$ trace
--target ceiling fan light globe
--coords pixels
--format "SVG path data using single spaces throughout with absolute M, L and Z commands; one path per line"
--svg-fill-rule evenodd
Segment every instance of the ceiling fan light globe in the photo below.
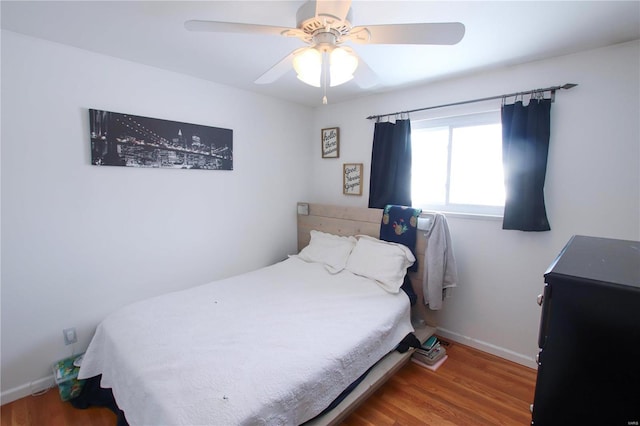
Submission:
M 333 50 L 330 55 L 330 86 L 333 87 L 343 84 L 353 79 L 353 75 L 358 65 L 358 61 L 357 57 L 349 52 L 345 49 L 338 47 Z
M 309 48 L 294 56 L 293 61 L 293 66 L 297 74 L 298 79 L 299 79 L 305 83 L 316 87 L 320 87 L 322 64 L 322 54 L 317 50 L 313 48 Z
M 306 84 L 316 87 L 321 87 L 320 82 L 320 75 L 318 74 L 317 76 L 313 75 L 303 75 L 299 74 L 298 73 L 297 78 Z

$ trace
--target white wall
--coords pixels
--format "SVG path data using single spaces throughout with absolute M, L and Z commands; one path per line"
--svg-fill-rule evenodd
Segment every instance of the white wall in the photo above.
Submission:
M 552 109 L 552 138 L 547 175 L 546 198 L 552 231 L 545 233 L 502 232 L 500 221 L 449 218 L 460 273 L 459 287 L 438 317 L 442 334 L 528 365 L 533 365 L 539 316 L 535 298 L 543 286 L 543 272 L 573 233 L 640 240 L 640 82 L 640 43 L 634 42 L 401 91 L 311 109 L 173 73 L 2 31 L 2 179 L 1 386 L 3 403 L 37 390 L 48 381 L 50 363 L 72 351 L 63 345 L 62 328 L 77 327 L 79 336 L 76 352 L 85 349 L 97 323 L 111 311 L 131 301 L 204 283 L 269 264 L 296 250 L 295 202 L 300 200 L 366 207 L 373 125 L 365 116 L 572 82 L 580 86 L 560 93 Z M 89 165 L 88 107 L 234 129 L 234 171 L 191 171 L 98 167 Z M 342 163 L 364 162 L 364 196 L 342 196 Z M 339 125 L 341 138 L 340 159 L 320 159 L 319 129 Z
M 450 217 L 449 221 L 459 272 L 459 286 L 437 317 L 442 335 L 534 367 L 540 310 L 534 301 L 543 288 L 543 273 L 571 236 L 577 234 L 636 240 L 640 238 L 640 44 L 636 41 L 601 49 L 507 68 L 412 89 L 359 99 L 319 109 L 315 117 L 315 129 L 337 126 L 341 129 L 340 159 L 321 159 L 319 145 L 313 155 L 313 189 L 308 201 L 359 206 L 367 206 L 373 123 L 365 118 L 370 115 L 413 109 L 568 83 L 579 83 L 578 87 L 558 93 L 552 108 L 552 131 L 545 191 L 548 216 L 553 230 L 542 233 L 529 233 L 502 230 L 500 221 Z M 358 197 L 341 195 L 342 165 L 346 162 L 363 162 L 365 171 L 364 196 Z M 500 107 L 498 101 L 458 108 L 457 112 Z M 430 115 L 455 113 L 450 109 L 433 111 Z M 428 113 L 413 114 L 412 119 L 424 118 Z
M 312 126 L 312 109 L 169 72 L 3 31 L 2 36 L 2 357 L 2 403 L 7 402 L 44 386 L 54 360 L 70 355 L 72 348 L 64 346 L 62 329 L 76 326 L 79 339 L 76 351 L 85 349 L 98 322 L 113 310 L 131 301 L 204 283 L 273 263 L 296 251 L 296 202 L 307 197 L 310 186 L 309 171 L 315 133 Z M 92 108 L 233 129 L 234 171 L 167 170 L 90 166 L 88 112 Z

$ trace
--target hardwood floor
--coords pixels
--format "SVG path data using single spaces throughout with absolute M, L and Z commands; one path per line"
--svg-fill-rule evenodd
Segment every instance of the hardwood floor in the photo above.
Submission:
M 530 405 L 533 401 L 536 376 L 535 370 L 474 349 L 457 343 L 453 343 L 447 347 L 448 359 L 435 373 L 411 362 L 404 367 L 343 422 L 342 426 L 429 425 L 439 426 L 452 425 L 458 426 L 473 425 L 529 425 L 531 421 Z
M 83 410 L 74 408 L 70 403 L 61 401 L 57 387 L 40 396 L 29 396 L 5 405 L 0 408 L 0 425 L 5 426 L 116 426 L 116 415 L 106 408 L 93 407 Z
M 529 405 L 533 400 L 536 372 L 531 369 L 456 343 L 447 346 L 448 360 L 434 373 L 410 361 L 343 422 L 343 426 L 428 425 L 444 426 L 449 425 L 461 426 L 468 425 L 529 425 L 531 419 Z M 56 388 L 43 395 L 27 397 L 2 406 L 0 410 L 1 426 L 116 426 L 116 416 L 105 408 L 75 409 L 68 403 L 61 402 Z

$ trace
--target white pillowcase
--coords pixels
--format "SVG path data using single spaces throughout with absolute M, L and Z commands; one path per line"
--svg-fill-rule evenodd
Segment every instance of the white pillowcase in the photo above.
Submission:
M 322 263 L 329 272 L 333 273 L 337 273 L 341 271 L 345 268 L 348 258 L 356 244 L 357 240 L 352 236 L 347 237 L 343 236 L 339 236 L 314 230 L 310 230 L 311 237 L 309 245 L 302 249 L 298 257 L 308 262 Z
M 398 293 L 403 283 L 407 268 L 411 266 L 416 260 L 409 248 L 401 244 L 397 243 L 383 241 L 369 236 L 361 235 L 358 239 L 355 247 L 351 253 L 347 262 L 346 269 L 351 272 L 377 281 L 382 288 L 391 293 Z

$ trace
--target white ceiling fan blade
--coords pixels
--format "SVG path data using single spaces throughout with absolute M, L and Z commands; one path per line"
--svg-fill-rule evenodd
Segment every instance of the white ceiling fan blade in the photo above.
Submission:
M 235 33 L 252 34 L 275 35 L 296 36 L 305 35 L 300 29 L 264 25 L 226 22 L 195 20 L 190 20 L 183 23 L 186 30 L 198 32 L 212 32 Z
M 361 88 L 367 89 L 373 87 L 379 83 L 378 77 L 375 73 L 363 59 L 352 49 L 346 46 L 340 46 L 344 49 L 348 51 L 351 55 L 355 56 L 358 60 L 358 65 L 354 74 L 354 82 Z
M 264 73 L 253 82 L 256 84 L 269 84 L 275 81 L 281 77 L 286 73 L 291 70 L 293 70 L 293 59 L 295 55 L 304 50 L 308 47 L 304 47 L 295 50 L 288 55 Z
M 461 41 L 465 33 L 465 27 L 462 23 L 456 22 L 450 23 L 425 23 L 376 25 L 353 27 L 347 39 L 356 43 L 369 44 L 416 44 L 439 45 L 454 45 Z
M 351 4 L 350 0 L 345 1 L 327 0 L 316 0 L 316 11 L 315 16 L 321 20 L 325 18 L 332 22 L 335 21 L 344 22 L 350 9 Z

